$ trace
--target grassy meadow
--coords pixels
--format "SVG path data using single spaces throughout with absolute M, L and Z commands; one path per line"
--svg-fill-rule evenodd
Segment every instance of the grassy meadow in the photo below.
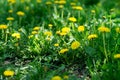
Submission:
M 0 80 L 119 80 L 120 78 L 120 7 L 119 9 L 120 1 L 118 0 L 109 1 L 107 0 L 0 0 Z

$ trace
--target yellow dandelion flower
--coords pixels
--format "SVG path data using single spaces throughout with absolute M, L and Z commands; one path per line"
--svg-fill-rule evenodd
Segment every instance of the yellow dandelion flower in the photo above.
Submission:
M 30 8 L 29 6 L 26 6 L 25 9 L 26 10 L 28 11 Z
M 54 46 L 57 47 L 60 45 L 57 43 L 55 43 Z
M 12 13 L 13 13 L 13 10 L 10 10 L 7 12 Z
M 41 0 L 36 0 L 37 3 L 41 3 L 43 1 Z
M 52 39 L 48 37 L 48 38 L 45 39 L 49 41 Z
M 43 33 L 45 34 L 43 35 L 52 36 L 52 32 L 51 31 L 47 31 Z
M 6 20 L 11 21 L 15 20 L 14 19 L 13 17 L 7 17 Z
M 120 28 L 118 27 L 115 29 L 117 33 L 120 33 Z
M 71 2 L 70 4 L 71 6 L 75 6 L 77 4 L 75 2 Z
M 20 33 L 14 33 L 13 32 L 12 37 L 14 37 L 18 39 L 20 38 Z
M 59 4 L 59 1 L 54 1 L 55 4 Z
M 97 29 L 101 32 L 110 32 L 110 29 L 106 27 L 102 26 Z
M 76 10 L 80 10 L 80 11 L 84 9 L 80 6 L 73 6 L 72 8 Z
M 63 36 L 67 35 L 67 33 L 65 32 L 61 32 L 60 35 Z
M 4 24 L 1 24 L 0 27 L 0 29 L 7 29 L 8 26 Z
M 54 26 L 52 24 L 48 24 L 48 27 L 52 28 Z
M 38 31 L 32 31 L 31 35 L 32 34 L 33 35 L 38 34 Z
M 66 48 L 65 49 L 61 49 L 59 53 L 63 54 L 69 50 Z
M 24 4 L 25 0 L 20 0 L 22 4 L 23 2 Z
M 63 33 L 69 33 L 70 32 L 70 28 L 68 27 L 63 27 L 62 30 Z
M 78 26 L 78 30 L 79 32 L 83 32 L 85 30 L 84 26 Z
M 60 31 L 56 31 L 56 34 L 60 34 L 61 32 Z
M 54 76 L 54 78 L 53 76 L 51 80 L 61 80 L 63 79 L 59 76 Z
M 120 58 L 120 54 L 115 54 L 114 56 L 115 60 L 116 58 Z
M 24 12 L 20 11 L 18 11 L 17 14 L 19 16 L 24 16 L 26 14 Z
M 16 0 L 8 0 L 8 3 L 12 4 L 16 3 Z
M 35 31 L 41 30 L 40 29 L 40 27 L 38 26 L 36 26 L 32 29 Z
M 95 13 L 95 10 L 91 10 L 91 13 Z
M 68 80 L 69 76 L 65 75 L 64 74 L 64 79 L 67 80 Z
M 18 46 L 19 44 L 20 43 L 15 43 L 14 46 Z
M 88 38 L 89 40 L 94 39 L 98 37 L 97 34 L 92 34 L 88 36 Z
M 33 35 L 29 35 L 28 37 L 29 39 L 33 37 Z
M 3 74 L 5 75 L 3 76 L 13 76 L 14 75 L 14 71 L 10 70 L 6 70 L 6 72 L 5 70 Z
M 64 9 L 64 5 L 59 5 L 58 7 L 62 9 L 63 7 Z
M 71 47 L 72 49 L 76 49 L 79 48 L 80 44 L 81 43 L 77 41 L 73 41 L 75 42 L 72 42 Z
M 50 1 L 48 1 L 44 4 L 51 5 L 53 3 Z
M 76 22 L 78 20 L 74 17 L 71 17 L 67 19 L 72 22 Z
M 58 4 L 66 4 L 66 1 L 62 0 L 61 1 L 60 0 Z

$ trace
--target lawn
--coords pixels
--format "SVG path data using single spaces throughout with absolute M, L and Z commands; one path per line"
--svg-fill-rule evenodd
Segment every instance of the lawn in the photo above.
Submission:
M 119 9 L 120 1 L 118 0 L 111 1 L 105 0 L 0 0 L 0 58 L 0 80 L 119 80 L 120 78 L 120 7 Z

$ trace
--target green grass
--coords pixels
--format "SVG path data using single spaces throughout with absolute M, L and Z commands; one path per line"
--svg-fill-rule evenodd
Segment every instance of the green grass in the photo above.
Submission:
M 76 0 L 72 1 L 72 0 L 32 0 L 1 0 L 0 3 L 0 46 L 0 80 L 62 80 L 119 80 L 119 76 L 120 64 L 119 60 L 120 56 L 120 38 L 119 40 L 120 34 L 120 15 L 119 3 L 117 0 L 113 1 L 105 2 L 108 0 L 101 0 L 97 2 L 97 0 L 92 3 L 90 3 L 91 0 L 80 1 Z M 8 77 L 4 72 L 8 70 L 15 72 L 11 75 L 8 71 Z M 18 13 L 19 11 L 23 11 L 19 14 Z M 56 77 L 57 75 L 57 79 L 52 79 Z M 12 16 L 13 20 L 10 18 Z M 72 20 L 69 19 L 72 18 Z

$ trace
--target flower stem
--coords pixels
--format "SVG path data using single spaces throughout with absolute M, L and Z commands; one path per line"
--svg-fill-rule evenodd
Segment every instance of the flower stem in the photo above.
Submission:
M 105 44 L 105 34 L 103 32 L 103 44 L 104 50 L 104 54 L 106 58 L 106 61 L 108 61 L 108 57 Z

